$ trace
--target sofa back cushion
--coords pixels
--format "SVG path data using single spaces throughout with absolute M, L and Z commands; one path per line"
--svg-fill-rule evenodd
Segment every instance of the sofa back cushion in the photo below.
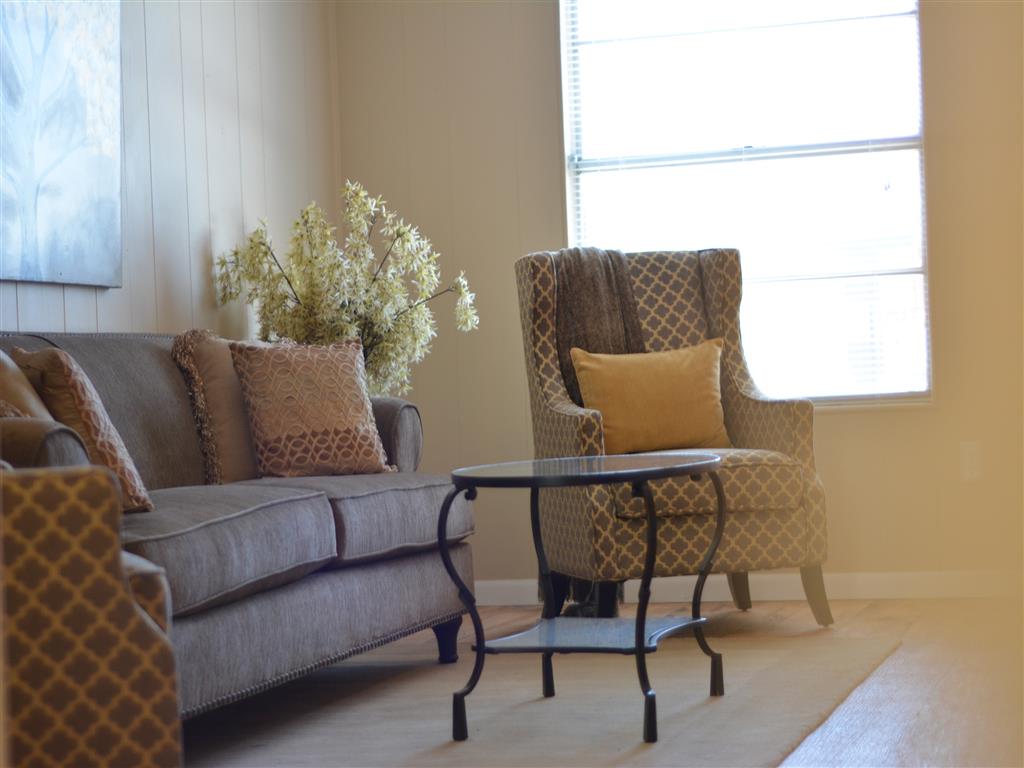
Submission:
M 203 461 L 184 380 L 170 353 L 173 336 L 137 334 L 0 334 L 0 349 L 8 352 L 16 346 L 31 350 L 55 347 L 65 350 L 79 365 L 92 383 L 148 489 L 204 484 Z

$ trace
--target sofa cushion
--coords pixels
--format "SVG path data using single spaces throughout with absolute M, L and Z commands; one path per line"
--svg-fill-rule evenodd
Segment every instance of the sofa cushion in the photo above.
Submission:
M 122 526 L 123 548 L 165 569 L 170 586 L 173 614 L 177 616 L 236 600 L 249 594 L 292 582 L 315 570 L 335 557 L 337 550 L 331 507 L 320 491 L 274 487 L 253 487 L 234 484 L 223 486 L 188 486 L 158 490 L 150 493 L 156 509 L 147 515 L 125 516 Z
M 452 487 L 446 476 L 402 472 L 370 475 L 328 476 L 297 478 L 264 478 L 237 484 L 265 487 L 287 487 L 324 493 L 331 502 L 337 537 L 337 557 L 332 564 L 338 566 L 379 559 L 436 547 L 438 518 L 443 500 Z M 453 504 L 448 523 L 448 541 L 453 542 L 461 540 L 474 532 L 471 505 L 460 495 Z
M 730 513 L 759 513 L 782 510 L 796 510 L 803 506 L 806 484 L 803 465 L 792 457 L 774 451 L 736 448 L 712 450 L 722 461 L 718 470 Z M 658 517 L 673 517 L 692 514 L 713 515 L 717 509 L 717 499 L 710 479 L 703 477 L 696 483 L 687 476 L 679 476 L 650 482 Z M 628 484 L 615 485 L 616 513 L 621 518 L 642 518 L 646 515 L 643 499 L 632 498 Z

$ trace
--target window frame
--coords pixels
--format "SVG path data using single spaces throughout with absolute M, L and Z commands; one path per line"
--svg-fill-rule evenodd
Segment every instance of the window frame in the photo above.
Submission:
M 569 245 L 581 245 L 582 226 L 579 181 L 583 174 L 605 170 L 618 170 L 726 163 L 836 155 L 851 155 L 899 150 L 918 151 L 921 189 L 921 267 L 831 274 L 818 277 L 823 279 L 862 276 L 867 277 L 906 274 L 921 274 L 923 284 L 925 388 L 920 391 L 867 393 L 840 395 L 793 395 L 770 399 L 807 399 L 830 410 L 859 409 L 869 407 L 899 408 L 933 406 L 935 399 L 929 254 L 924 129 L 924 105 L 922 92 L 920 102 L 919 134 L 914 135 L 785 146 L 749 147 L 701 152 L 685 152 L 655 155 L 640 155 L 610 158 L 585 158 L 577 152 L 582 142 L 577 110 L 569 108 L 568 100 L 574 97 L 573 82 L 573 47 L 577 45 L 566 31 L 572 10 L 583 0 L 559 0 L 559 28 L 562 69 L 563 156 L 564 160 L 566 220 Z M 913 17 L 918 33 L 918 52 L 920 56 L 920 0 L 916 1 L 913 10 L 871 14 L 857 19 L 896 17 Z M 750 283 L 772 283 L 798 278 L 749 278 Z M 855 20 L 851 19 L 834 19 L 832 23 Z

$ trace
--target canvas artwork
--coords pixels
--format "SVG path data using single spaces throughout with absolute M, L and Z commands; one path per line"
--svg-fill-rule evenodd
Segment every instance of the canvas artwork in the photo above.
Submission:
M 120 8 L 115 2 L 64 2 L 5 0 L 0 5 L 0 170 L 0 279 L 110 286 L 122 285 L 120 180 L 121 175 Z

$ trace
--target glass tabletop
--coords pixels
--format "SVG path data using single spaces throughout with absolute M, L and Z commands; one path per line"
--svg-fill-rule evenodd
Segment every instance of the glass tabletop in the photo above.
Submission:
M 697 474 L 717 469 L 722 459 L 716 455 L 705 451 L 682 450 L 678 451 L 638 454 L 557 458 L 489 464 L 459 468 L 452 472 L 452 481 L 458 488 L 477 487 L 510 488 L 575 486 L 657 479 L 688 474 Z

